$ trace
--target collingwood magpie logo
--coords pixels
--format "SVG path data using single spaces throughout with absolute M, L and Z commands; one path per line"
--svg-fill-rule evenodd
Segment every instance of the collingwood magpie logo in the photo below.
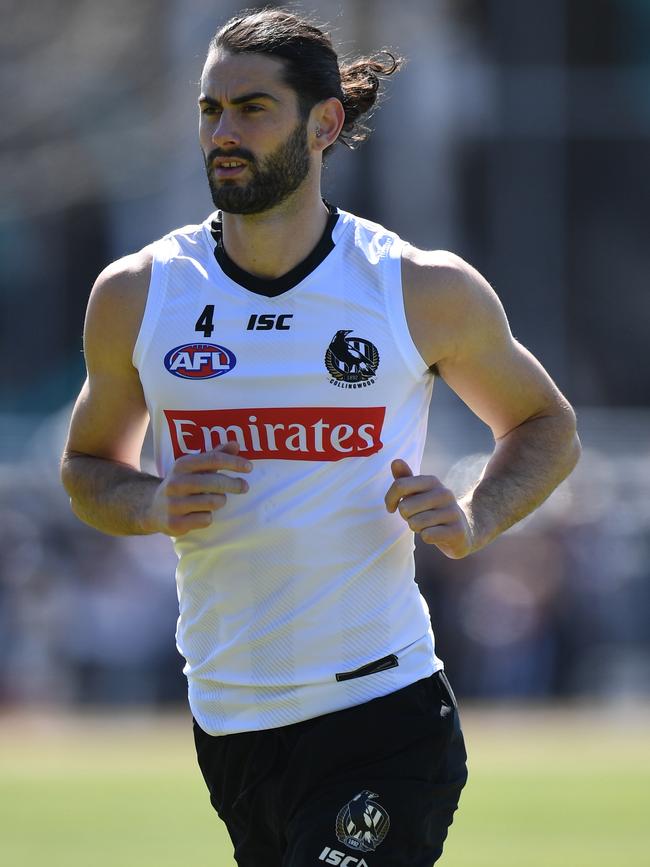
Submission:
M 375 850 L 385 838 L 390 826 L 390 818 L 385 809 L 371 799 L 378 798 L 377 794 L 367 790 L 363 790 L 344 806 L 338 813 L 336 823 L 336 832 L 338 840 L 350 848 L 363 852 L 370 852 Z
M 325 355 L 325 364 L 330 376 L 330 383 L 339 387 L 348 388 L 356 388 L 363 387 L 373 384 L 377 369 L 379 365 L 379 353 L 376 347 L 368 340 L 358 337 L 349 337 L 353 330 L 338 330 L 330 342 Z

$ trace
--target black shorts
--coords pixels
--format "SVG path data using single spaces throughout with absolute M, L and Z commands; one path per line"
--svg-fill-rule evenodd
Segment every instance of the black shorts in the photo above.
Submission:
M 430 867 L 438 859 L 467 777 L 465 749 L 455 700 L 443 671 L 393 693 L 352 708 L 284 727 L 215 737 L 207 734 L 194 722 L 194 733 L 199 765 L 209 790 L 212 805 L 228 827 L 239 867 L 319 867 L 325 864 L 346 867 Z

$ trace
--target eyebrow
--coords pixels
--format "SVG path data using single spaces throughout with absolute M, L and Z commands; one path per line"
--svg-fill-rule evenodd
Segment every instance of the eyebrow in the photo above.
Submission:
M 239 105 L 250 101 L 262 99 L 267 99 L 272 101 L 278 103 L 278 99 L 269 93 L 261 91 L 255 91 L 238 96 L 231 99 L 230 102 L 233 105 Z M 199 104 L 203 103 L 215 107 L 222 107 L 220 101 L 205 95 L 201 95 L 198 100 Z

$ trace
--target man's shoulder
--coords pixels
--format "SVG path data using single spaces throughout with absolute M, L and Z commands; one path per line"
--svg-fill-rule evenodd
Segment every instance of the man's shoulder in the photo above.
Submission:
M 462 257 L 450 251 L 441 249 L 423 250 L 416 247 L 400 236 L 399 232 L 375 221 L 338 208 L 343 226 L 352 223 L 356 228 L 355 236 L 356 246 L 385 250 L 390 246 L 402 260 L 402 278 L 405 289 L 439 295 L 449 291 L 451 301 L 465 288 L 471 289 L 477 273 Z
M 130 309 L 134 307 L 137 315 L 141 314 L 148 294 L 154 261 L 161 262 L 168 261 L 183 251 L 184 244 L 195 244 L 199 242 L 211 217 L 202 223 L 185 225 L 172 230 L 136 252 L 124 256 L 111 263 L 99 274 L 92 291 L 91 300 L 110 306 L 125 306 Z
M 398 237 L 397 233 L 376 221 L 371 219 L 346 210 L 338 206 L 336 209 L 339 215 L 339 222 L 342 226 L 353 224 L 359 230 L 370 235 L 383 235 L 387 236 Z
M 477 291 L 481 292 L 481 282 L 477 271 L 460 256 L 447 250 L 421 250 L 410 244 L 405 244 L 402 250 L 402 277 L 405 292 L 420 297 L 424 301 L 434 301 L 452 307 L 470 302 Z
M 192 243 L 199 243 L 207 229 L 209 230 L 212 225 L 218 223 L 220 219 L 219 211 L 209 215 L 206 219 L 199 223 L 193 223 L 184 225 L 169 231 L 157 241 L 150 245 L 155 249 L 158 245 L 181 244 L 185 241 Z
M 402 251 L 402 281 L 407 318 L 415 341 L 425 358 L 435 363 L 448 354 L 457 352 L 497 330 L 504 317 L 503 310 L 494 290 L 479 272 L 458 255 L 446 250 L 422 250 L 407 244 Z
M 93 295 L 106 296 L 115 300 L 125 300 L 129 297 L 147 291 L 150 281 L 153 258 L 153 245 L 149 245 L 134 253 L 129 254 L 116 260 L 107 266 L 99 275 L 93 288 Z
M 140 328 L 148 295 L 153 257 L 151 246 L 123 257 L 108 265 L 99 275 L 91 292 L 86 315 L 85 336 L 84 342 L 86 353 L 112 353 L 129 358 Z
M 338 207 L 339 220 L 333 236 L 337 245 L 344 236 L 349 247 L 348 253 L 354 251 L 363 258 L 375 266 L 388 257 L 398 257 L 402 242 L 397 233 L 374 221 L 347 211 Z

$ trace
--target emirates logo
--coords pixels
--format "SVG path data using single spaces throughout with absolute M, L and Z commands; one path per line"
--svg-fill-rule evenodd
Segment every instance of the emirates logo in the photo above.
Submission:
M 331 378 L 330 383 L 339 387 L 349 388 L 364 387 L 374 383 L 377 369 L 379 365 L 379 353 L 374 344 L 364 338 L 347 336 L 353 332 L 349 329 L 344 329 L 336 332 L 329 345 L 325 355 L 325 365 Z
M 382 447 L 381 436 L 386 407 L 288 407 L 284 408 L 253 408 L 210 410 L 164 410 L 175 458 L 188 454 L 197 454 L 211 450 L 230 441 L 238 442 L 241 455 L 249 459 L 270 459 L 320 461 L 336 461 L 349 457 L 367 457 L 377 453 Z

